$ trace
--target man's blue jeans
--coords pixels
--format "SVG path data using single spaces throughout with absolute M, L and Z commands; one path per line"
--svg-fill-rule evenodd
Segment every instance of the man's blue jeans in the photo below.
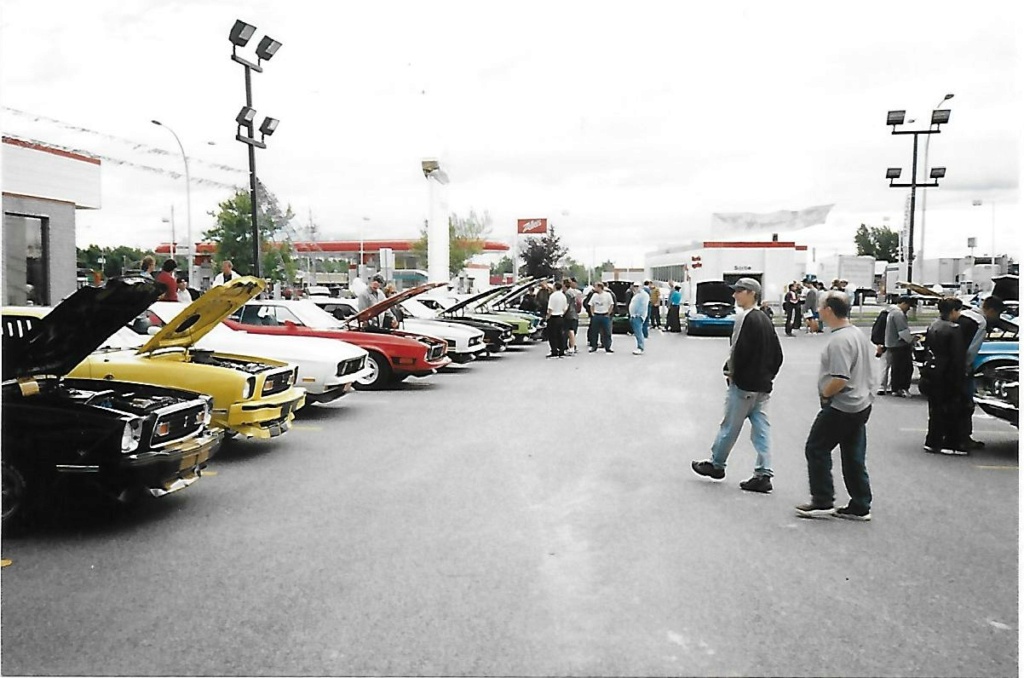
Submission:
M 843 477 L 850 499 L 850 507 L 859 510 L 870 510 L 872 497 L 866 465 L 866 426 L 871 410 L 870 406 L 858 413 L 846 413 L 826 405 L 818 414 L 812 425 L 805 444 L 805 455 L 808 465 L 811 499 L 826 506 L 834 502 L 834 488 L 832 474 L 832 451 L 836 446 L 840 446 Z
M 743 391 L 731 383 L 728 388 L 725 403 L 725 413 L 718 433 L 712 447 L 712 463 L 716 468 L 725 469 L 728 457 L 740 434 L 744 421 L 749 419 L 751 424 L 751 441 L 756 453 L 754 474 L 772 477 L 770 445 L 770 425 L 766 410 L 770 394 L 757 392 Z
M 637 348 L 644 351 L 645 337 L 644 327 L 645 320 L 642 316 L 630 316 L 630 322 L 633 333 L 637 343 Z

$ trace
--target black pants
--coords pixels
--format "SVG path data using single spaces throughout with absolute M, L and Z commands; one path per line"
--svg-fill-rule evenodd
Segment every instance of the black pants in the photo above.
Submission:
M 785 332 L 787 335 L 792 334 L 793 330 L 799 328 L 801 323 L 800 312 L 800 306 L 794 304 L 788 306 L 786 309 L 786 317 Z
M 891 377 L 890 386 L 893 391 L 904 391 L 910 389 L 913 372 L 912 352 L 910 345 L 901 345 L 894 347 L 887 347 L 885 352 L 890 353 L 891 367 Z
M 679 305 L 670 305 L 667 318 L 667 328 L 669 332 L 681 332 L 679 312 L 680 308 Z
M 928 396 L 928 429 L 924 444 L 938 452 L 941 449 L 963 449 L 966 436 L 962 433 L 963 412 L 965 408 L 963 387 L 959 384 L 935 384 Z
M 547 335 L 550 348 L 550 355 L 561 356 L 565 354 L 564 318 L 560 316 L 551 316 L 547 321 Z

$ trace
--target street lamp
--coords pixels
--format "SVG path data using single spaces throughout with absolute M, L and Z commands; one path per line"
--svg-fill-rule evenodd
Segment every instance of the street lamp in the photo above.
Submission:
M 926 218 L 927 192 L 922 192 L 921 205 L 922 209 L 920 231 L 921 229 L 921 240 L 920 255 L 923 262 L 924 258 L 926 235 Z M 945 113 L 945 121 L 948 121 L 949 110 L 939 110 L 943 103 L 953 98 L 954 94 L 950 93 L 945 95 L 935 107 L 933 111 L 932 122 L 936 122 L 935 113 Z M 929 161 L 930 135 L 925 140 L 924 163 L 924 169 L 927 173 L 929 169 Z
M 281 47 L 281 43 L 267 36 L 263 37 L 256 48 L 257 62 L 254 63 L 237 55 L 237 48 L 246 46 L 255 33 L 256 27 L 237 19 L 229 34 L 229 39 L 233 46 L 231 59 L 244 67 L 246 100 L 246 104 L 236 117 L 237 128 L 236 139 L 248 146 L 251 210 L 250 210 L 254 276 L 261 277 L 260 265 L 260 240 L 257 213 L 257 180 L 255 162 L 255 148 L 266 148 L 265 138 L 273 134 L 279 123 L 277 119 L 265 117 L 259 129 L 261 135 L 259 141 L 255 137 L 255 124 L 256 112 L 252 105 L 251 71 L 262 73 L 262 62 L 271 59 Z M 241 134 L 242 128 L 246 129 L 247 134 Z
M 916 204 L 916 188 L 938 187 L 938 179 L 945 176 L 946 168 L 942 167 L 932 169 L 929 176 L 932 183 L 918 183 L 917 178 L 918 152 L 918 135 L 929 135 L 941 132 L 940 125 L 948 123 L 950 110 L 938 109 L 932 112 L 931 122 L 927 130 L 897 130 L 897 126 L 904 125 L 906 110 L 890 110 L 887 114 L 887 125 L 892 127 L 892 135 L 898 135 L 913 134 L 913 151 L 911 177 L 911 183 L 894 183 L 901 175 L 901 168 L 888 168 L 885 174 L 891 188 L 911 188 L 911 197 L 909 215 L 909 228 L 907 241 L 907 282 L 913 283 L 914 243 L 914 223 Z
M 436 186 L 449 184 L 449 176 L 441 169 L 438 160 L 423 160 L 420 166 L 429 185 L 430 195 L 430 212 L 428 226 L 428 277 L 430 282 L 449 282 L 451 278 L 449 269 L 450 263 L 450 246 L 447 219 L 442 223 L 437 214 L 437 204 Z
M 193 275 L 194 259 L 194 245 L 192 237 L 191 220 L 190 177 L 188 159 L 180 139 L 173 129 L 159 121 L 154 119 L 151 122 L 168 130 L 174 137 L 179 146 L 183 158 L 185 173 L 186 197 L 186 232 L 188 252 L 187 255 L 187 266 L 188 278 L 191 284 L 195 279 Z M 176 249 L 171 254 L 172 258 L 176 256 Z M 175 245 L 172 241 L 172 249 Z

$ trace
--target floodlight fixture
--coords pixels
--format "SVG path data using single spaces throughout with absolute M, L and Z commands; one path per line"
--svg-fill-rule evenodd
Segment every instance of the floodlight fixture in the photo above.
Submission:
M 266 136 L 272 135 L 278 126 L 280 121 L 277 119 L 269 117 L 265 117 L 259 129 L 260 133 Z
M 933 167 L 930 172 L 930 179 L 940 179 L 945 177 L 946 171 L 946 167 Z
M 258 58 L 265 61 L 271 59 L 281 46 L 281 43 L 273 39 L 268 36 L 264 36 L 255 50 Z
M 887 169 L 886 176 L 887 179 L 897 179 L 901 176 L 902 168 L 893 168 L 891 167 Z
M 256 110 L 248 106 L 243 106 L 236 117 L 237 124 L 241 126 L 251 126 L 253 123 L 256 116 Z
M 939 109 L 937 110 L 933 110 L 931 120 L 931 124 L 935 125 L 939 125 L 948 123 L 950 118 L 950 109 Z
M 232 44 L 238 47 L 244 47 L 254 35 L 256 27 L 237 19 L 230 32 L 229 39 Z
M 906 110 L 889 110 L 887 116 L 887 125 L 895 126 L 904 124 L 906 114 Z

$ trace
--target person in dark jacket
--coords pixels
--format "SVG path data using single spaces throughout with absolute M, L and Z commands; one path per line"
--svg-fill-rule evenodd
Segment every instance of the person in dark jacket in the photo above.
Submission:
M 928 399 L 928 427 L 924 445 L 924 452 L 963 455 L 968 453 L 964 446 L 964 437 L 961 432 L 962 411 L 965 407 L 964 397 L 965 363 L 966 353 L 962 330 L 956 321 L 959 316 L 956 299 L 946 297 L 937 302 L 940 317 L 929 326 L 924 340 L 930 356 L 928 362 L 922 369 L 920 387 Z
M 730 356 L 724 367 L 727 388 L 724 416 L 712 448 L 711 459 L 691 462 L 695 473 L 717 480 L 724 479 L 727 459 L 741 431 L 743 422 L 749 419 L 751 424 L 751 440 L 756 452 L 754 475 L 740 484 L 741 489 L 763 493 L 772 492 L 772 473 L 770 449 L 770 426 L 767 414 L 767 407 L 774 380 L 783 362 L 781 345 L 772 322 L 757 306 L 761 292 L 760 283 L 752 278 L 740 278 L 733 287 L 735 300 L 740 309 L 733 332 Z

